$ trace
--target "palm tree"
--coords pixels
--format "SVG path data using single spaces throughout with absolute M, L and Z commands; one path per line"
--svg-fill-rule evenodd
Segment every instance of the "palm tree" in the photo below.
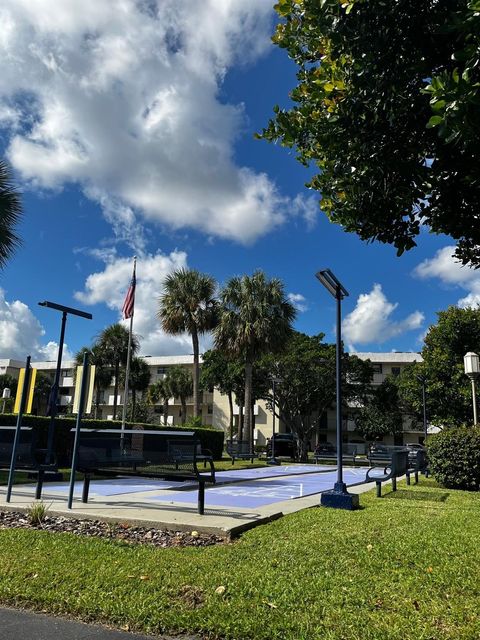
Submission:
M 12 184 L 10 172 L 8 166 L 4 161 L 0 160 L 0 268 L 4 267 L 8 259 L 13 253 L 20 243 L 18 236 L 14 233 L 13 229 L 18 222 L 22 213 L 22 209 L 19 195 L 15 190 Z
M 129 382 L 128 387 L 132 394 L 132 402 L 131 421 L 135 422 L 136 400 L 136 396 L 137 392 L 143 392 L 149 387 L 151 376 L 150 369 L 147 363 L 142 358 L 134 357 L 131 361 L 129 373 Z M 121 377 L 121 381 L 125 383 L 125 371 Z M 128 398 L 124 400 L 127 402 Z
M 181 411 L 181 422 L 183 426 L 186 422 L 187 410 L 186 401 L 187 397 L 191 395 L 193 391 L 193 382 L 191 372 L 184 367 L 178 366 L 174 366 L 169 369 L 167 377 L 168 383 L 172 396 L 180 398 L 182 408 Z
M 147 394 L 147 400 L 149 404 L 154 405 L 161 402 L 163 406 L 163 411 L 164 425 L 168 425 L 168 403 L 172 394 L 170 388 L 167 378 L 164 378 L 149 386 Z
M 287 300 L 282 282 L 278 279 L 268 280 L 262 271 L 257 271 L 251 276 L 235 277 L 228 281 L 221 293 L 220 319 L 214 333 L 216 347 L 242 359 L 245 366 L 245 392 L 244 396 L 245 416 L 245 436 L 247 441 L 252 441 L 252 373 L 255 360 L 267 353 L 275 353 L 282 350 L 291 331 L 291 326 L 296 314 L 295 308 Z
M 114 398 L 113 413 L 114 419 L 116 419 L 118 399 L 118 393 L 120 365 L 125 366 L 127 361 L 129 332 L 125 327 L 118 323 L 106 327 L 99 335 L 96 342 L 96 345 L 102 354 L 102 357 L 107 365 L 113 368 L 114 380 Z M 139 346 L 138 338 L 134 335 L 132 335 L 131 350 L 132 357 L 138 352 Z
M 88 357 L 89 365 L 95 365 L 95 378 L 94 382 L 95 386 L 95 397 L 94 418 L 97 418 L 101 392 L 109 387 L 112 379 L 112 370 L 105 358 L 105 356 L 99 344 L 95 344 L 91 347 L 83 347 L 75 354 L 75 362 L 76 366 L 82 366 L 85 352 L 88 352 Z
M 201 273 L 196 270 L 183 268 L 173 272 L 166 277 L 164 284 L 164 292 L 160 298 L 158 315 L 164 332 L 175 335 L 182 334 L 186 332 L 191 336 L 194 360 L 193 377 L 193 391 L 194 405 L 193 414 L 196 418 L 200 413 L 199 390 L 199 336 L 209 331 L 215 327 L 217 320 L 217 303 L 214 297 L 216 282 L 211 276 Z

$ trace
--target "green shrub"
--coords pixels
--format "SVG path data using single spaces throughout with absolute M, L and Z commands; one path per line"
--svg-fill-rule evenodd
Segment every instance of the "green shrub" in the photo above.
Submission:
M 438 482 L 446 487 L 451 488 L 476 491 L 480 489 L 480 427 L 456 427 L 454 428 L 446 428 L 441 432 L 429 438 L 427 446 L 428 450 L 429 467 L 433 475 Z
M 139 426 L 149 430 L 178 431 L 194 431 L 201 443 L 203 448 L 211 451 L 215 460 L 220 460 L 222 457 L 224 436 L 224 431 L 210 427 L 202 426 L 196 427 L 168 426 L 139 423 L 127 423 L 125 428 L 129 429 Z M 56 416 L 55 421 L 55 449 L 60 467 L 66 467 L 70 466 L 73 446 L 73 430 L 77 421 L 74 416 Z M 40 433 L 40 446 L 46 446 L 47 435 L 50 418 L 42 416 L 24 415 L 22 425 L 38 429 Z M 101 429 L 121 429 L 121 422 L 109 420 L 92 420 L 86 419 L 82 421 L 82 428 Z M 0 426 L 16 426 L 17 416 L 12 414 L 0 414 Z

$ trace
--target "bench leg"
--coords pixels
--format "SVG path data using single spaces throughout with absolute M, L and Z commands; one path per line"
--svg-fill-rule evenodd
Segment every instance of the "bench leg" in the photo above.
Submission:
M 37 482 L 35 498 L 38 500 L 41 499 L 44 477 L 44 473 L 43 469 L 38 471 Z
M 376 497 L 379 498 L 381 497 L 381 482 L 376 482 Z
M 198 495 L 198 512 L 201 516 L 202 515 L 204 514 L 204 510 L 205 490 L 205 483 L 201 481 L 199 482 Z
M 418 484 L 419 478 L 419 476 L 418 471 L 415 471 L 415 484 Z
M 397 491 L 397 479 L 394 475 L 394 477 L 392 477 L 392 490 L 393 492 Z
M 410 474 L 411 473 L 407 472 L 406 477 L 406 482 L 407 486 L 410 486 L 411 482 L 411 479 Z
M 90 480 L 90 475 L 85 473 L 84 478 L 83 488 L 82 495 L 82 501 L 83 503 L 87 503 L 88 499 Z
M 235 458 L 232 457 L 232 467 L 235 463 Z

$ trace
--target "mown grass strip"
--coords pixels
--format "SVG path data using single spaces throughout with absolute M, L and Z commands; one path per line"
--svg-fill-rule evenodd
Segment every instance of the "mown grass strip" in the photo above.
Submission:
M 480 572 L 478 558 L 478 541 L 480 534 L 480 495 L 441 489 L 432 481 L 422 480 L 420 486 L 408 488 L 401 484 L 399 493 L 377 500 L 372 493 L 361 495 L 362 509 L 352 513 L 318 508 L 300 512 L 249 532 L 233 544 L 199 549 L 155 549 L 96 539 L 80 539 L 72 535 L 20 530 L 0 530 L 0 602 L 21 605 L 150 632 L 175 631 L 198 632 L 227 639 L 342 640 L 479 640 Z

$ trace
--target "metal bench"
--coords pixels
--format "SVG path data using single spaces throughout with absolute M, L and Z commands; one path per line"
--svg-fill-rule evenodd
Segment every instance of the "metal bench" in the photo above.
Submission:
M 168 451 L 172 458 L 179 461 L 192 459 L 192 447 L 191 443 L 185 443 L 185 440 L 168 440 Z M 196 462 L 203 462 L 204 469 L 210 460 L 213 464 L 213 455 L 211 451 L 206 449 L 202 449 L 201 443 L 197 440 L 197 446 L 195 454 L 195 458 Z
M 83 474 L 84 479 L 82 497 L 82 502 L 87 502 L 91 477 L 93 474 L 111 476 L 117 475 L 181 480 L 193 480 L 198 482 L 198 514 L 204 514 L 204 495 L 206 483 L 215 483 L 215 470 L 212 457 L 201 453 L 201 445 L 194 432 L 142 430 L 129 430 L 123 431 L 119 429 L 103 430 L 81 429 L 76 464 L 76 469 Z M 204 462 L 205 469 L 199 471 L 198 462 Z
M 385 461 L 385 454 L 388 452 L 383 452 L 384 456 L 382 460 L 378 457 L 372 461 L 376 462 L 367 470 L 365 482 L 376 482 L 376 496 L 381 498 L 381 483 L 391 479 L 392 483 L 392 491 L 397 491 L 397 478 L 406 475 L 409 467 L 408 458 L 408 451 L 402 448 L 392 447 L 390 452 L 389 459 Z M 383 474 L 379 475 L 372 475 L 372 472 L 380 467 L 383 467 Z
M 337 462 L 337 448 L 332 445 L 330 446 L 320 447 L 314 452 L 313 457 L 316 464 L 320 461 L 330 461 Z M 354 445 L 344 444 L 342 448 L 342 461 L 351 463 L 355 466 L 357 451 L 357 447 Z
M 20 427 L 20 438 L 17 448 L 15 464 L 15 471 L 21 471 L 37 474 L 36 499 L 40 499 L 44 480 L 45 472 L 49 471 L 58 472 L 56 457 L 54 456 L 49 464 L 45 463 L 47 450 L 39 447 L 38 431 L 29 427 Z M 10 469 L 16 430 L 14 426 L 0 427 L 0 469 Z
M 250 459 L 253 464 L 254 458 L 258 456 L 251 451 L 251 446 L 249 442 L 245 441 L 237 441 L 227 440 L 226 445 L 226 449 L 227 453 L 232 459 L 232 466 L 235 462 L 235 459 Z
M 413 473 L 415 481 L 414 484 L 418 484 L 419 473 L 424 473 L 427 478 L 428 476 L 428 464 L 427 455 L 425 450 L 418 450 L 413 452 L 411 451 L 408 452 L 408 469 L 406 475 L 407 485 L 411 485 L 411 476 Z

